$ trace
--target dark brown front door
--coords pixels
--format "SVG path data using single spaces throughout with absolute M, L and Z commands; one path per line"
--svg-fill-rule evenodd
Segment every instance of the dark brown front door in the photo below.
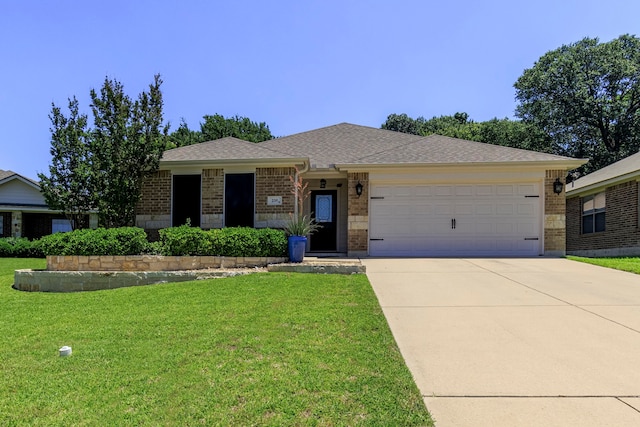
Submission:
M 312 218 L 316 220 L 322 227 L 310 236 L 310 251 L 323 252 L 337 251 L 337 190 L 315 190 L 311 192 L 311 206 Z

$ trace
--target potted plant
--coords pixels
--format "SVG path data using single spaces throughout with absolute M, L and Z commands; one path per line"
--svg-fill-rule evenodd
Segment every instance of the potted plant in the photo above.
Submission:
M 291 191 L 296 200 L 295 213 L 289 213 L 290 217 L 285 226 L 284 230 L 288 238 L 288 246 L 289 258 L 291 262 L 302 262 L 306 247 L 307 237 L 316 231 L 322 226 L 309 216 L 302 214 L 305 199 L 310 195 L 307 189 L 308 183 L 304 183 L 297 167 L 295 177 L 289 177 L 293 187 Z

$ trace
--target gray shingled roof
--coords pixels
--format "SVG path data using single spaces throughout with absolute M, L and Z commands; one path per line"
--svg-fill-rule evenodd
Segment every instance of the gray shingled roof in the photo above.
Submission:
M 204 161 L 284 159 L 309 158 L 311 168 L 322 169 L 345 165 L 439 164 L 472 163 L 537 162 L 581 162 L 574 159 L 548 154 L 434 135 L 425 137 L 346 123 L 339 124 L 271 140 L 256 144 L 234 138 L 228 138 L 174 149 L 164 152 L 163 161 Z
M 2 181 L 14 176 L 17 177 L 21 178 L 31 183 L 36 186 L 39 186 L 39 182 L 27 177 L 25 177 L 17 173 L 10 170 L 0 170 L 0 181 Z
M 356 163 L 369 164 L 435 164 L 480 163 L 529 162 L 540 162 L 569 160 L 569 158 L 550 154 L 459 139 L 438 135 L 431 135 L 414 142 L 409 143 L 360 158 Z
M 362 126 L 345 123 L 335 125 L 263 142 L 259 145 L 282 152 L 287 152 L 300 157 L 309 157 L 312 168 L 328 168 L 338 164 L 348 164 L 355 163 L 363 157 L 384 150 L 388 150 L 412 142 L 418 141 L 424 137 L 420 136 Z
M 567 185 L 566 191 L 568 195 L 579 191 L 597 187 L 606 182 L 610 184 L 614 182 L 629 179 L 640 174 L 640 152 L 632 155 L 599 170 L 578 179 Z
M 177 148 L 165 151 L 162 157 L 162 161 L 172 162 L 187 161 L 214 161 L 237 160 L 253 160 L 276 159 L 294 158 L 293 156 L 271 150 L 261 144 L 246 141 L 232 137 L 226 137 L 221 139 Z
M 1 170 L 0 168 L 0 181 L 9 177 L 16 174 L 15 172 L 8 170 Z

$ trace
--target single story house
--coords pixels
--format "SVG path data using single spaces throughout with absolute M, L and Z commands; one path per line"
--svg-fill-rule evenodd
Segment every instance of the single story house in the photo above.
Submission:
M 68 220 L 60 213 L 50 210 L 45 201 L 37 182 L 9 170 L 0 170 L 0 237 L 26 237 L 31 239 L 38 238 L 51 233 L 61 231 L 69 231 L 71 226 Z
M 310 194 L 302 208 L 322 225 L 321 230 L 308 238 L 309 253 L 356 256 L 556 256 L 565 254 L 565 200 L 562 185 L 558 186 L 559 194 L 553 193 L 554 184 L 566 176 L 567 171 L 584 164 L 586 160 L 577 159 L 434 135 L 426 137 L 343 123 L 259 143 L 252 143 L 233 138 L 227 138 L 168 150 L 162 156 L 159 171 L 145 181 L 142 197 L 137 207 L 136 224 L 151 233 L 161 228 L 184 224 L 186 220 L 205 229 L 229 226 L 282 227 L 296 207 L 290 178 L 300 171 Z
M 640 255 L 640 224 L 639 207 L 640 153 L 637 153 L 581 178 L 567 185 L 566 191 L 567 199 L 567 253 L 580 256 L 625 256 Z

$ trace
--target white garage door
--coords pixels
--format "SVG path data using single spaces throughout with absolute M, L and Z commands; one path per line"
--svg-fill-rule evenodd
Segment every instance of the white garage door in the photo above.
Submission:
M 507 184 L 401 185 L 372 184 L 370 207 L 370 240 L 369 253 L 373 256 L 538 256 L 541 252 L 541 206 L 540 185 L 536 183 L 511 183 Z

